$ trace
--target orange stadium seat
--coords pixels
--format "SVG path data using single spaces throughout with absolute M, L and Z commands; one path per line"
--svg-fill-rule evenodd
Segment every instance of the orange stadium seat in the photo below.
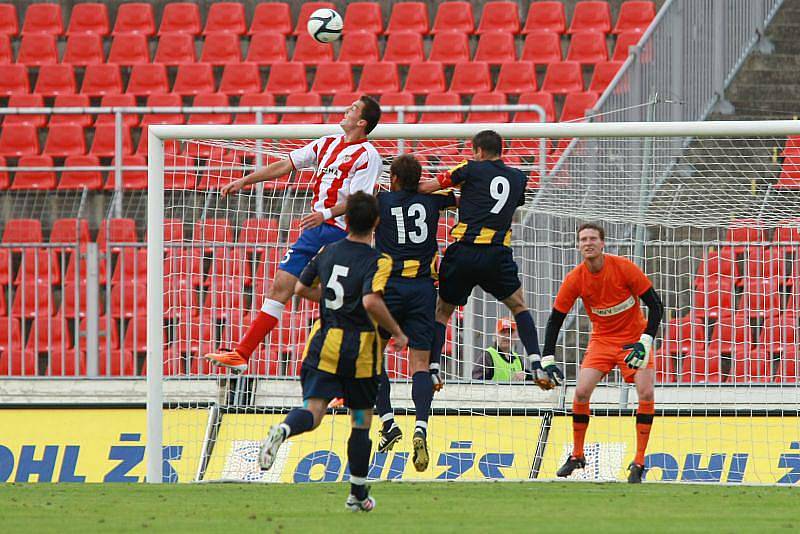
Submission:
M 29 155 L 35 155 L 39 153 L 38 129 L 34 126 L 29 124 L 13 124 L 3 127 L 0 133 L 0 156 L 9 157 L 19 157 Z
M 35 88 L 35 92 L 47 97 L 54 97 L 61 94 L 74 94 L 76 91 L 75 77 L 72 65 L 57 64 L 55 65 L 44 65 L 40 68 Z
M 14 281 L 14 285 L 19 285 L 29 283 L 56 285 L 60 284 L 60 270 L 58 258 L 56 252 L 50 249 L 34 249 L 24 249 L 19 261 L 20 261 L 16 277 Z
M 483 62 L 474 61 L 472 62 L 464 62 L 456 64 L 455 66 L 449 91 L 461 94 L 472 94 L 491 91 L 492 87 L 489 65 Z
M 415 94 L 426 94 L 443 92 L 445 89 L 445 78 L 443 65 L 438 62 L 430 61 L 411 64 L 409 68 L 405 83 L 404 90 Z
M 115 156 L 115 125 L 108 123 L 95 126 L 94 137 L 90 151 L 90 154 L 100 157 L 106 157 L 110 158 Z M 133 145 L 131 137 L 131 129 L 123 124 L 122 131 L 122 155 L 128 155 L 133 153 Z
M 144 34 L 130 33 L 118 34 L 113 38 L 107 62 L 124 66 L 130 66 L 140 63 L 150 63 L 150 53 L 147 38 Z
M 327 63 L 322 63 L 317 66 L 315 77 L 311 90 L 321 95 L 332 95 L 341 92 L 352 92 L 354 87 L 353 82 L 352 70 L 349 64 L 344 62 L 331 62 Z
M 70 36 L 67 41 L 66 47 L 63 58 L 63 62 L 72 64 L 78 66 L 83 66 L 104 63 L 104 56 L 102 40 L 99 34 L 93 33 L 79 33 Z
M 554 63 L 548 66 L 541 90 L 550 92 L 554 94 L 563 94 L 583 91 L 583 78 L 580 64 L 576 62 L 566 62 Z
M 270 32 L 276 32 L 283 35 L 287 35 L 292 32 L 291 11 L 288 3 L 280 2 L 265 2 L 256 4 L 253 18 L 250 29 L 248 33 L 251 35 L 265 31 Z
M 213 92 L 215 91 L 215 80 L 211 64 L 205 63 L 197 63 L 193 64 L 185 64 L 179 66 L 172 92 L 185 96 Z
M 37 107 L 45 107 L 42 95 L 34 94 L 17 94 L 9 96 L 8 107 L 26 108 Z M 6 115 L 3 121 L 3 125 L 22 124 L 31 124 L 37 127 L 43 127 L 47 121 L 47 115 L 20 114 L 21 115 Z
M 275 106 L 275 100 L 273 95 L 269 93 L 262 93 L 257 93 L 246 94 L 241 97 L 239 103 L 239 107 L 254 106 Z M 238 113 L 234 120 L 234 124 L 256 124 L 256 117 L 255 113 Z M 266 113 L 262 115 L 262 124 L 277 124 L 277 114 Z
M 57 127 L 49 128 L 46 142 L 44 147 L 43 154 L 51 156 L 55 158 L 62 158 L 74 155 L 84 155 L 86 152 L 83 127 L 78 124 L 61 124 Z
M 377 62 L 364 65 L 358 87 L 359 92 L 378 95 L 389 92 L 397 92 L 399 89 L 399 78 L 396 64 L 387 62 Z
M 414 105 L 414 95 L 407 92 L 387 92 L 382 95 L 380 99 L 381 106 L 410 106 Z M 381 122 L 386 123 L 399 123 L 398 112 L 383 112 L 381 116 Z M 405 112 L 403 123 L 412 124 L 417 122 L 417 114 Z
M 294 93 L 287 96 L 286 101 L 286 106 L 298 106 L 307 107 L 322 106 L 322 100 L 319 94 L 315 93 Z M 295 113 L 291 114 L 283 114 L 279 123 L 286 124 L 321 124 L 324 122 L 322 113 Z
M 136 107 L 136 97 L 130 94 L 107 94 L 102 97 L 100 104 L 103 107 Z M 123 114 L 122 118 L 123 124 L 133 128 L 139 124 L 139 117 L 135 114 Z M 115 120 L 114 114 L 98 114 L 95 124 L 113 123 Z
M 333 48 L 328 44 L 321 43 L 312 38 L 309 33 L 303 33 L 298 36 L 295 45 L 292 61 L 303 63 L 307 65 L 314 65 L 321 63 L 333 61 Z
M 633 31 L 644 32 L 655 17 L 656 13 L 654 2 L 646 1 L 630 0 L 622 3 L 613 33 L 618 34 L 627 31 Z
M 353 2 L 348 4 L 345 12 L 344 19 L 343 34 L 351 33 L 359 31 L 366 31 L 377 35 L 382 33 L 383 29 L 383 22 L 382 18 L 381 5 L 375 2 Z
M 45 33 L 56 35 L 61 35 L 63 32 L 63 25 L 61 8 L 60 4 L 52 3 L 40 3 L 36 4 L 29 4 L 26 10 L 24 24 L 23 22 L 22 34 Z
M 202 93 L 195 96 L 193 100 L 192 106 L 199 107 L 228 107 L 230 103 L 227 95 L 223 93 Z M 187 124 L 217 124 L 222 125 L 231 123 L 231 114 L 227 113 L 195 113 L 190 115 Z
M 554 99 L 552 93 L 541 91 L 543 92 L 531 92 L 521 94 L 517 104 L 533 104 L 541 106 L 545 110 L 546 122 L 555 122 L 555 108 Z M 514 122 L 541 122 L 538 113 L 532 111 L 528 112 L 521 111 L 515 113 Z
M 274 63 L 285 62 L 288 60 L 285 36 L 280 33 L 274 32 L 260 32 L 252 35 L 249 46 L 246 61 L 262 65 L 270 65 Z M 267 4 L 259 4 L 261 6 Z
M 591 92 L 577 92 L 567 94 L 564 103 L 559 121 L 562 122 L 575 122 L 584 118 L 586 110 L 590 109 L 594 106 L 598 99 L 597 93 Z
M 453 64 L 465 61 L 470 61 L 470 52 L 468 38 L 465 33 L 457 31 L 441 31 L 434 36 L 429 56 L 429 61 L 439 62 L 445 64 Z
M 72 36 L 78 34 L 88 33 L 103 37 L 109 35 L 109 18 L 106 3 L 80 3 L 74 5 L 71 10 L 69 28 L 68 26 L 67 35 Z
M 425 35 L 429 33 L 429 27 L 428 8 L 426 3 L 422 2 L 399 2 L 393 4 L 388 25 L 387 24 L 386 34 L 390 34 L 402 31 L 413 31 Z
M 155 55 L 154 62 L 170 66 L 174 66 L 193 63 L 196 61 L 194 39 L 193 35 L 189 33 L 172 32 L 168 33 L 160 33 L 157 50 Z
M 571 35 L 570 43 L 567 54 L 567 61 L 573 61 L 585 64 L 592 64 L 608 60 L 608 48 L 606 44 L 606 38 L 605 34 L 594 31 L 583 31 Z
M 336 10 L 336 6 L 330 2 L 306 2 L 301 5 L 301 9 L 298 17 L 296 26 L 293 34 L 297 36 L 303 34 L 307 34 L 307 24 L 311 14 L 318 9 L 326 8 Z
M 471 34 L 475 32 L 475 25 L 471 2 L 461 1 L 446 1 L 438 4 L 437 12 L 431 33 L 435 34 L 442 31 L 453 30 Z
M 234 2 L 216 2 L 211 4 L 208 10 L 204 34 L 208 35 L 213 32 L 229 32 L 237 35 L 241 35 L 245 34 L 247 29 L 246 24 L 245 6 L 243 4 Z
M 518 62 L 508 62 L 501 64 L 496 83 L 495 90 L 507 94 L 518 94 L 535 91 L 537 88 L 535 67 L 533 63 L 524 61 Z
M 200 12 L 198 4 L 183 2 L 165 3 L 162 13 L 161 24 L 159 28 L 159 35 L 174 32 L 180 32 L 187 33 L 191 35 L 198 35 L 201 29 L 200 22 Z
M 350 32 L 342 37 L 338 60 L 357 65 L 361 65 L 379 60 L 380 55 L 377 36 L 369 32 Z
M 122 80 L 119 65 L 108 63 L 110 64 L 100 64 L 87 66 L 84 74 L 83 83 L 80 93 L 91 97 L 95 97 L 122 93 Z
M 19 32 L 17 8 L 15 4 L 8 3 L 0 4 L 0 34 L 13 36 Z
M 271 66 L 266 88 L 266 92 L 278 95 L 294 93 L 302 93 L 308 90 L 306 71 L 303 63 L 289 62 L 276 63 Z
M 425 61 L 422 35 L 418 33 L 409 31 L 393 32 L 388 36 L 384 53 L 383 61 L 401 64 L 408 64 Z
M 146 106 L 150 107 L 178 107 L 182 106 L 182 99 L 180 95 L 172 93 L 157 93 L 147 96 Z M 147 114 L 142 117 L 141 125 L 143 129 L 150 124 L 171 124 L 176 125 L 185 123 L 184 115 L 181 113 L 167 114 L 162 113 L 158 114 Z
M 534 30 L 526 36 L 521 56 L 521 60 L 540 65 L 548 65 L 554 63 L 558 63 L 562 61 L 561 39 L 559 35 L 555 33 L 543 30 Z
M 504 123 L 509 122 L 508 112 L 502 111 L 496 112 L 470 112 L 466 119 L 466 123 Z M 475 94 L 472 99 L 471 105 L 506 105 L 508 101 L 504 92 L 484 92 Z
M 513 34 L 503 31 L 491 31 L 483 34 L 480 37 L 474 58 L 475 61 L 481 61 L 496 65 L 506 62 L 516 60 L 516 47 Z
M 538 31 L 544 30 L 553 32 L 559 34 L 563 34 L 566 30 L 566 19 L 564 5 L 561 1 L 542 1 L 530 3 L 525 25 L 522 31 L 523 35 Z
M 58 53 L 56 45 L 56 38 L 54 35 L 42 33 L 26 34 L 22 37 L 17 57 L 17 63 L 23 64 L 29 66 L 37 66 L 48 65 L 58 63 Z
M 118 8 L 113 33 L 115 36 L 128 33 L 132 33 L 141 34 L 149 37 L 155 34 L 155 24 L 152 4 L 148 3 L 134 3 L 121 3 Z
M 604 61 L 596 64 L 594 70 L 591 82 L 590 81 L 589 91 L 593 91 L 602 94 L 610 84 L 616 74 L 622 66 L 622 62 L 612 61 Z
M 233 63 L 225 66 L 222 75 L 220 82 L 219 92 L 229 95 L 238 95 L 261 92 L 262 88 L 261 78 L 258 65 L 254 63 Z
M 53 171 L 33 171 L 17 170 L 15 174 L 10 190 L 53 190 L 56 186 L 56 173 Z M 44 155 L 29 155 L 20 157 L 17 163 L 18 167 L 53 167 L 53 162 L 52 157 Z
M 567 33 L 571 34 L 583 31 L 598 31 L 604 33 L 609 33 L 611 29 L 611 20 L 610 7 L 607 1 L 584 0 L 576 3 L 570 26 Z
M 614 51 L 612 58 L 613 61 L 624 61 L 629 56 L 629 47 L 637 45 L 642 36 L 642 33 L 627 31 L 629 32 L 624 32 L 617 35 Z
M 200 61 L 216 65 L 224 65 L 234 63 L 238 63 L 242 61 L 241 48 L 238 35 L 234 33 L 222 32 L 206 33 L 201 56 Z

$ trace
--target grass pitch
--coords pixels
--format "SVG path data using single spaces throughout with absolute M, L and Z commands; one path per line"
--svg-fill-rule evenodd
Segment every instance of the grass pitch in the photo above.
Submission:
M 159 486 L 114 484 L 92 485 L 12 484 L 0 485 L 0 531 L 33 533 L 46 532 L 171 532 L 256 532 L 437 532 L 621 532 L 791 532 L 800 530 L 797 488 L 645 484 L 641 485 L 569 483 L 380 483 L 372 486 L 378 505 L 374 512 L 354 514 L 343 509 L 349 485 L 341 484 L 259 485 L 165 485 Z

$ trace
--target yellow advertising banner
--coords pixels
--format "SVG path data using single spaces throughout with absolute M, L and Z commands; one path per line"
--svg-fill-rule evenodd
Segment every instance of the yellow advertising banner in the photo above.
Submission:
M 646 480 L 683 481 L 687 482 L 793 484 L 800 482 L 800 418 L 792 417 L 700 417 L 655 417 L 645 457 Z M 635 417 L 592 416 L 586 436 L 585 451 L 587 465 L 585 470 L 576 470 L 570 478 L 588 480 L 626 480 L 626 470 L 636 453 Z M 554 417 L 551 428 L 539 478 L 554 478 L 556 471 L 571 452 L 573 439 L 571 417 Z
M 144 459 L 146 432 L 146 411 L 142 409 L 0 409 L 0 482 L 143 482 L 146 469 Z M 197 470 L 208 414 L 207 410 L 164 410 L 164 427 L 181 428 L 180 432 L 165 433 L 163 452 L 164 482 L 185 482 L 193 480 Z

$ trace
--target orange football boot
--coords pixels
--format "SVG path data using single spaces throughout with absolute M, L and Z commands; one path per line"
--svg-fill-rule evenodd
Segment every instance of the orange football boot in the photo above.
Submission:
M 242 373 L 248 369 L 248 360 L 236 351 L 231 351 L 229 352 L 213 353 L 205 354 L 203 357 L 214 365 L 217 366 L 228 368 L 238 373 Z

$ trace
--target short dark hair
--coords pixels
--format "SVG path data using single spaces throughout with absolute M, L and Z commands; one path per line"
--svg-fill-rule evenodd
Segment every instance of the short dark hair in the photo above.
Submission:
M 605 232 L 603 227 L 598 224 L 594 223 L 583 223 L 578 229 L 576 234 L 577 238 L 583 230 L 596 230 L 599 234 L 600 239 L 604 241 L 605 236 Z
M 390 175 L 396 176 L 401 189 L 414 192 L 417 191 L 422 171 L 420 162 L 412 154 L 403 154 L 393 159 L 390 169 Z
M 362 191 L 359 191 L 348 196 L 346 204 L 345 218 L 351 233 L 359 235 L 363 235 L 371 233 L 379 216 L 378 205 L 377 201 L 375 197 Z
M 367 95 L 360 96 L 360 101 L 364 104 L 361 113 L 361 118 L 367 122 L 365 129 L 365 133 L 369 134 L 377 125 L 381 116 L 381 109 L 379 103 L 371 97 Z
M 502 156 L 502 147 L 503 141 L 501 136 L 496 132 L 492 130 L 484 130 L 479 132 L 473 137 L 472 142 L 473 150 L 481 149 L 488 155 Z

